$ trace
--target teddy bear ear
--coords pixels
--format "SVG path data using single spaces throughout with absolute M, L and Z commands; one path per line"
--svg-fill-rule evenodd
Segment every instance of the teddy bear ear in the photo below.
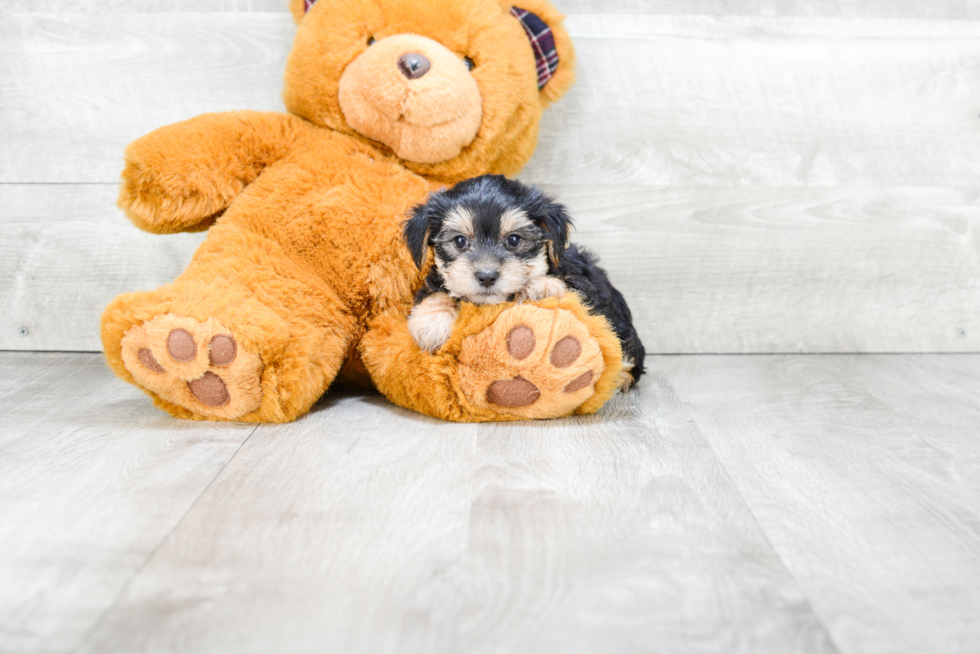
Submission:
M 316 0 L 290 0 L 290 10 L 294 18 L 294 22 L 298 25 L 302 20 L 306 14 L 312 7 L 315 4 Z
M 575 76 L 574 71 L 575 55 L 571 40 L 562 23 L 564 17 L 546 0 L 518 0 L 519 6 L 512 6 L 507 2 L 501 1 L 502 7 L 521 24 L 531 44 L 537 65 L 538 83 L 543 105 L 547 106 L 561 97 L 574 82 Z

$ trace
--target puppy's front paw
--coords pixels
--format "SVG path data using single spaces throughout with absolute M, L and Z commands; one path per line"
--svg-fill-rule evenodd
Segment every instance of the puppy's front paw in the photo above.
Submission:
M 635 382 L 635 378 L 632 373 L 632 369 L 636 366 L 632 359 L 623 358 L 622 369 L 619 376 L 619 389 L 624 393 L 628 392 L 629 390 Z
M 434 352 L 440 348 L 448 339 L 452 332 L 457 315 L 456 301 L 444 293 L 436 293 L 424 299 L 412 309 L 408 322 L 408 329 L 416 344 L 421 349 Z
M 546 276 L 535 279 L 528 283 L 524 290 L 519 293 L 517 299 L 521 301 L 534 301 L 543 299 L 549 297 L 560 297 L 564 295 L 568 292 L 567 288 L 564 282 L 558 278 Z

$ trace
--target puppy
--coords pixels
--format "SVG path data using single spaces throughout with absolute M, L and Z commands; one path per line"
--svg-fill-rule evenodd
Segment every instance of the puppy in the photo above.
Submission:
M 434 353 L 450 336 L 458 311 L 458 302 L 463 300 L 479 304 L 494 304 L 514 300 L 535 300 L 576 291 L 589 309 L 606 317 L 621 341 L 624 359 L 624 389 L 636 381 L 642 375 L 645 351 L 632 322 L 631 313 L 621 293 L 612 286 L 605 271 L 597 265 L 597 258 L 589 251 L 567 243 L 571 221 L 564 207 L 538 189 L 498 175 L 485 175 L 465 181 L 430 196 L 426 203 L 415 207 L 403 227 L 404 238 L 420 270 L 426 261 L 429 248 L 433 250 L 434 262 L 417 297 L 407 325 L 418 347 Z

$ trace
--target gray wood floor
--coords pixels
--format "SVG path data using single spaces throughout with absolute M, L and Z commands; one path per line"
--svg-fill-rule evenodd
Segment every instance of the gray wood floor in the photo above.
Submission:
M 977 652 L 980 646 L 980 355 L 859 355 L 657 356 L 636 392 L 618 397 L 597 416 L 536 423 L 465 425 L 443 423 L 397 409 L 374 394 L 331 394 L 299 422 L 282 426 L 194 423 L 171 419 L 109 373 L 98 354 L 4 353 L 0 363 L 0 652 L 428 652 L 433 653 L 732 652 Z

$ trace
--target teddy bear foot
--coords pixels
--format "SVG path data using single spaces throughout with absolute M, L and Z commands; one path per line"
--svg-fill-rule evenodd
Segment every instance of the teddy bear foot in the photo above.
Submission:
M 561 309 L 548 310 L 534 305 L 517 305 L 501 314 L 489 328 L 464 339 L 459 355 L 460 386 L 469 402 L 480 409 L 492 409 L 527 418 L 555 417 L 571 413 L 595 394 L 595 385 L 606 368 L 602 350 L 585 326 L 571 312 Z
M 262 399 L 261 376 L 263 365 L 260 356 L 242 347 L 231 331 L 212 317 L 203 322 L 174 314 L 164 314 L 129 329 L 123 338 L 121 353 L 124 365 L 138 384 L 168 402 L 183 407 L 196 416 L 215 419 L 234 420 L 259 408 Z

